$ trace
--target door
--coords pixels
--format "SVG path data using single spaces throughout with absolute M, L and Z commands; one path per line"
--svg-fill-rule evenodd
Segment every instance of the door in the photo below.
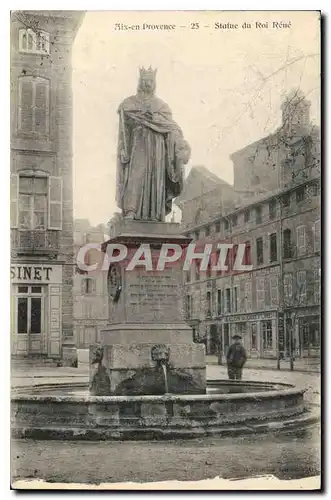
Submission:
M 40 354 L 47 354 L 46 344 L 45 317 L 45 287 L 34 285 L 19 285 L 16 290 L 15 299 L 15 323 L 13 349 L 13 354 L 19 355 Z
M 223 329 L 224 333 L 224 347 L 223 351 L 226 356 L 228 349 L 230 345 L 229 325 L 229 324 L 230 323 L 224 323 Z
M 209 350 L 211 351 L 208 353 L 214 355 L 218 353 L 219 349 L 219 340 L 218 329 L 216 324 L 212 324 L 211 326 L 210 324 L 210 341 Z

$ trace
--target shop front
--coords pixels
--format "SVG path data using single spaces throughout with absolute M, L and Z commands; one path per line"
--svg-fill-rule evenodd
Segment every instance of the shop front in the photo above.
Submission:
M 296 313 L 295 324 L 294 347 L 296 356 L 302 358 L 318 358 L 320 355 L 320 315 L 317 308 L 307 308 Z
M 253 358 L 276 358 L 277 354 L 277 311 L 267 311 L 265 312 L 244 314 L 228 315 L 223 318 L 222 331 L 223 352 L 226 353 L 228 348 L 232 341 L 232 338 L 236 333 L 242 337 L 242 342 L 249 356 Z
M 62 295 L 62 265 L 18 263 L 11 265 L 11 348 L 13 356 L 21 356 L 38 355 L 57 358 L 61 356 L 61 343 L 62 321 L 61 309 Z

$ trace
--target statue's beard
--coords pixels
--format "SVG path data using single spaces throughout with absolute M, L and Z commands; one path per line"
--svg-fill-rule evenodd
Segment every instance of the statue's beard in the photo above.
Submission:
M 148 88 L 144 86 L 142 82 L 140 82 L 138 86 L 138 93 L 143 95 L 147 97 L 149 96 L 153 96 L 155 92 L 155 84 L 151 87 Z

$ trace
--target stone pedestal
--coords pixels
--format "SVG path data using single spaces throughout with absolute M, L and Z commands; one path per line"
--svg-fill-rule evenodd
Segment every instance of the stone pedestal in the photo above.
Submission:
M 90 354 L 91 380 L 90 390 L 94 394 L 116 394 L 120 395 L 151 394 L 164 394 L 166 378 L 169 393 L 204 393 L 206 388 L 205 367 L 205 349 L 203 345 L 194 343 L 192 330 L 185 321 L 182 260 L 167 264 L 164 270 L 156 270 L 162 244 L 174 244 L 185 250 L 190 240 L 180 234 L 180 224 L 123 220 L 116 226 L 112 239 L 104 245 L 105 252 L 108 244 L 124 244 L 129 250 L 125 259 L 115 264 L 111 264 L 109 269 L 110 323 L 101 333 L 102 354 L 99 349 L 97 356 L 93 347 Z M 145 265 L 136 266 L 132 271 L 127 268 L 142 244 L 145 249 L 145 255 L 139 260 L 152 264 L 152 269 L 146 269 Z M 166 360 L 155 353 L 161 349 L 166 355 Z M 97 381 L 101 381 L 102 389 Z

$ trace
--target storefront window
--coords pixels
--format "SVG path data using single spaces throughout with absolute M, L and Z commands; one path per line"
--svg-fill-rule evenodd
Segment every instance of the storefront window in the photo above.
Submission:
M 263 349 L 271 349 L 272 347 L 272 321 L 268 321 L 270 320 L 266 321 L 263 321 L 262 324 L 263 344 Z
M 257 350 L 257 327 L 256 323 L 251 323 L 251 349 Z
M 18 296 L 17 297 L 17 309 L 16 307 L 17 314 L 16 318 L 17 328 L 17 334 L 40 334 L 42 331 L 43 298 L 43 288 L 40 286 L 18 286 L 17 289 Z
M 27 333 L 28 327 L 27 328 L 28 318 L 28 298 L 24 297 L 20 297 L 18 298 L 17 309 L 17 330 L 18 334 L 22 334 Z

